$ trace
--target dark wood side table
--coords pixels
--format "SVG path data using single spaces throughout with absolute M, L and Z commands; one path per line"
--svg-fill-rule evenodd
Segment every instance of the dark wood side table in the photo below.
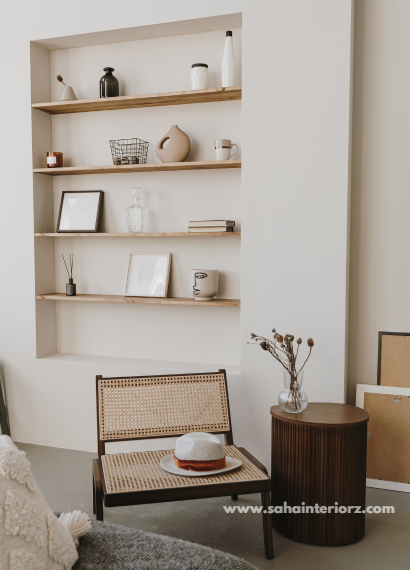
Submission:
M 338 546 L 357 542 L 363 537 L 365 529 L 365 514 L 352 512 L 336 513 L 334 507 L 331 512 L 323 513 L 306 511 L 307 506 L 319 508 L 333 506 L 343 507 L 356 506 L 362 511 L 365 507 L 367 427 L 369 416 L 364 410 L 350 405 L 327 403 L 310 403 L 303 412 L 295 414 L 285 412 L 277 405 L 270 409 L 272 417 L 272 505 L 281 507 L 286 502 L 289 507 L 301 506 L 301 512 L 273 513 L 273 525 L 276 530 L 290 539 L 318 545 Z

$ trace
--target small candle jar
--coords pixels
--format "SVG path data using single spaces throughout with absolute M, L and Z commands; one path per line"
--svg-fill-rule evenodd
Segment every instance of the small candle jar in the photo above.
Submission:
M 47 167 L 50 168 L 54 168 L 63 167 L 63 153 L 61 152 L 47 152 Z
M 191 82 L 192 90 L 208 89 L 208 83 L 209 85 L 208 65 L 203 63 L 197 63 L 192 65 L 191 78 Z

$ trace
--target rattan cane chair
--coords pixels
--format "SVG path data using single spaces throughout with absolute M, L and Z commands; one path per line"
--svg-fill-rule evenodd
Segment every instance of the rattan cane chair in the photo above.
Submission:
M 247 451 L 234 445 L 232 432 L 225 370 L 210 373 L 162 376 L 116 378 L 96 377 L 97 401 L 98 459 L 93 460 L 93 507 L 97 520 L 103 521 L 103 506 L 109 507 L 224 496 L 231 496 L 235 501 L 239 494 L 261 493 L 263 509 L 263 527 L 266 558 L 273 558 L 272 524 L 271 515 L 268 511 L 270 504 L 270 480 L 266 468 Z M 225 435 L 225 454 L 242 460 L 242 466 L 236 470 L 213 476 L 199 477 L 183 477 L 166 472 L 160 466 L 161 458 L 170 454 L 171 450 L 147 452 L 112 454 L 105 455 L 105 443 L 118 441 L 173 437 L 196 431 L 210 432 Z

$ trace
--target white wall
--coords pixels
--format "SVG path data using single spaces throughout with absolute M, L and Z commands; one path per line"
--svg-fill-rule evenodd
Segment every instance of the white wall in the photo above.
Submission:
M 410 171 L 408 154 L 410 125 L 409 101 L 410 97 L 410 80 L 408 69 L 410 3 L 405 0 L 356 0 L 354 79 L 352 199 L 349 370 L 349 401 L 355 402 L 356 383 L 377 384 L 377 370 L 378 331 L 410 332 L 410 306 L 408 302 L 409 268 L 407 251 L 410 238 L 409 212 L 410 208 Z
M 149 372 L 144 368 L 90 362 L 35 359 L 34 244 L 33 232 L 29 42 L 33 40 L 111 29 L 238 12 L 243 11 L 242 189 L 241 292 L 241 374 L 229 376 L 231 409 L 236 440 L 269 464 L 270 421 L 269 407 L 275 404 L 281 387 L 281 369 L 263 352 L 247 344 L 250 331 L 268 335 L 272 327 L 304 337 L 312 336 L 317 344 L 305 375 L 306 390 L 311 400 L 342 401 L 344 392 L 348 186 L 351 0 L 269 0 L 187 2 L 121 2 L 121 10 L 113 10 L 113 3 L 104 0 L 84 2 L 54 3 L 51 11 L 47 1 L 22 2 L 20 11 L 10 4 L 3 7 L 0 38 L 2 53 L 14 56 L 4 57 L 2 71 L 9 77 L 7 93 L 3 92 L 0 118 L 2 129 L 0 216 L 2 278 L 0 304 L 2 322 L 0 344 L 8 388 L 13 436 L 16 440 L 77 449 L 95 450 L 95 411 L 94 374 L 123 375 Z M 150 374 L 165 370 L 152 366 Z

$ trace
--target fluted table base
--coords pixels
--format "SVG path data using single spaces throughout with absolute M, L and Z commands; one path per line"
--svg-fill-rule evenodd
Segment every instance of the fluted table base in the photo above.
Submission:
M 272 420 L 272 505 L 277 506 L 300 507 L 300 512 L 280 512 L 277 508 L 273 515 L 273 525 L 276 530 L 290 539 L 318 545 L 336 546 L 350 544 L 358 541 L 363 537 L 365 530 L 365 501 L 366 477 L 367 413 L 357 407 L 339 404 L 311 403 L 301 414 L 291 414 L 284 412 L 277 406 L 271 408 Z M 329 513 L 306 511 L 307 506 L 312 507 L 317 511 L 322 507 L 333 507 Z M 346 513 L 334 512 L 338 507 L 357 507 Z

